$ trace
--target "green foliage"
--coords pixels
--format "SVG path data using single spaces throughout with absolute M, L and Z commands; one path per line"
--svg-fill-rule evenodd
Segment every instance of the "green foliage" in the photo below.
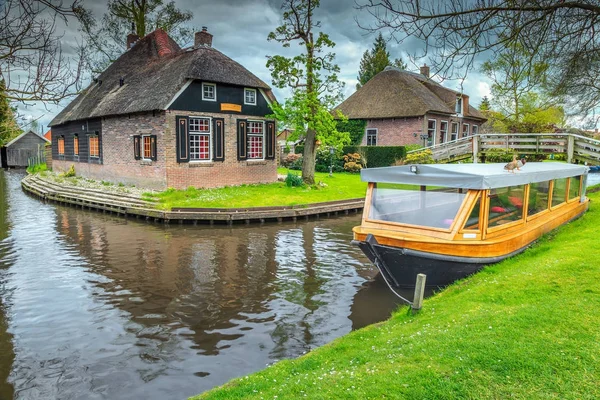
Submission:
M 365 167 L 370 168 L 385 167 L 394 165 L 396 161 L 405 157 L 406 155 L 406 148 L 403 146 L 357 146 L 355 151 L 349 146 L 343 149 L 345 153 L 356 152 L 361 153 Z
M 294 165 L 300 161 L 300 165 L 301 165 L 301 161 L 302 155 L 300 154 L 289 153 L 281 162 L 282 166 L 290 168 L 290 166 Z
M 423 148 L 424 146 L 421 144 L 409 144 L 404 146 L 406 150 L 407 153 L 414 150 L 418 150 Z
M 490 163 L 494 163 L 509 162 L 513 160 L 514 151 L 505 149 L 497 148 L 489 149 L 485 152 L 485 161 Z
M 349 153 L 343 156 L 344 163 L 343 167 L 345 171 L 353 173 L 359 172 L 363 167 L 363 161 L 361 155 L 358 153 Z
M 394 66 L 400 69 L 406 69 L 406 64 L 401 59 L 397 59 L 392 63 L 390 60 L 390 55 L 386 48 L 386 43 L 381 33 L 380 32 L 373 44 L 373 49 L 365 51 L 360 62 L 358 77 L 357 76 L 358 82 L 356 88 L 358 89 L 368 82 L 373 77 L 384 70 L 388 66 Z
M 491 109 L 491 107 L 489 99 L 487 96 L 483 96 L 483 97 L 480 104 L 478 108 L 481 111 L 487 111 Z
M 424 150 L 408 154 L 406 156 L 404 160 L 404 164 L 431 164 L 435 163 L 432 156 L 432 152 L 429 148 Z
M 350 137 L 349 145 L 360 145 L 366 130 L 367 121 L 358 119 L 359 120 L 338 120 L 336 123 L 336 127 L 338 131 L 343 132 L 348 132 Z
M 71 164 L 70 168 L 65 172 L 61 174 L 61 176 L 67 178 L 76 176 L 76 173 L 74 164 Z
M 288 172 L 288 173 L 285 180 L 286 186 L 291 187 L 300 187 L 304 186 L 304 183 L 301 176 Z
M 329 172 L 330 165 L 333 165 L 332 172 L 340 172 L 344 171 L 342 155 L 342 150 L 334 148 L 334 155 L 331 154 L 328 148 L 322 148 L 317 149 L 315 168 L 316 172 Z
M 6 94 L 5 80 L 0 77 L 0 146 L 5 145 L 13 139 L 20 135 L 22 132 L 17 123 L 15 117 L 15 109 L 11 106 Z
M 40 163 L 42 164 L 37 164 L 30 166 L 27 168 L 27 172 L 32 173 L 30 174 L 40 173 L 46 171 L 47 171 L 47 167 L 46 163 Z

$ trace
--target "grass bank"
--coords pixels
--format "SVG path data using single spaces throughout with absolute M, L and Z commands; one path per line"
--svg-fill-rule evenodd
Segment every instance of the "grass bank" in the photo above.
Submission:
M 365 197 L 367 183 L 361 182 L 359 174 L 341 173 L 334 173 L 332 177 L 325 173 L 315 173 L 316 185 L 300 187 L 287 187 L 284 181 L 270 184 L 264 184 L 233 186 L 214 189 L 198 189 L 191 187 L 185 190 L 179 190 L 169 189 L 162 192 L 145 194 L 145 197 L 159 200 L 159 208 L 169 210 L 174 207 L 195 208 L 231 208 L 273 206 L 284 206 L 314 203 Z M 277 173 L 287 175 L 287 169 L 279 169 Z M 293 172 L 300 174 L 299 170 Z
M 525 253 L 490 267 L 426 300 L 422 311 L 416 315 L 409 314 L 407 308 L 400 309 L 388 321 L 353 332 L 298 359 L 282 361 L 256 374 L 235 380 L 224 386 L 200 395 L 196 399 L 238 399 L 242 398 L 289 399 L 304 397 L 312 399 L 348 398 L 353 399 L 387 398 L 428 399 L 534 398 L 585 399 L 600 399 L 600 278 L 600 247 L 597 243 L 597 227 L 600 223 L 599 193 L 592 193 L 590 211 L 583 217 L 546 236 Z

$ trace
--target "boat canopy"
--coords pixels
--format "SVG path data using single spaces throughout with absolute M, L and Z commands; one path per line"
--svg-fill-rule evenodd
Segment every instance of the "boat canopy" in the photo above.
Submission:
M 375 168 L 369 168 L 361 170 L 361 181 L 373 182 L 420 185 L 481 190 L 513 186 L 583 175 L 587 175 L 589 167 L 564 163 L 550 162 L 529 162 L 513 173 L 504 169 L 505 163 L 482 164 L 478 163 L 460 164 L 423 164 Z

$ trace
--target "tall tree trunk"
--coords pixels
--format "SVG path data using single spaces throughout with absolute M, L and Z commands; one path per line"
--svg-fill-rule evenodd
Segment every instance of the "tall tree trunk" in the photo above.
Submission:
M 316 132 L 312 129 L 308 129 L 306 135 L 303 158 L 302 173 L 302 178 L 305 183 L 311 185 L 315 183 L 314 177 L 315 173 L 316 151 Z

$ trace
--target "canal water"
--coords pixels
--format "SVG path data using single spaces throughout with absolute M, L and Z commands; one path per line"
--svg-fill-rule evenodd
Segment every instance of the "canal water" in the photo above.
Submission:
M 360 327 L 387 319 L 398 303 L 364 255 L 350 243 L 352 227 L 360 223 L 360 215 L 305 222 L 226 227 L 163 226 L 44 203 L 23 193 L 19 185 L 24 172 L 0 170 L 0 399 L 182 399 L 262 368 L 280 359 L 296 357 Z

